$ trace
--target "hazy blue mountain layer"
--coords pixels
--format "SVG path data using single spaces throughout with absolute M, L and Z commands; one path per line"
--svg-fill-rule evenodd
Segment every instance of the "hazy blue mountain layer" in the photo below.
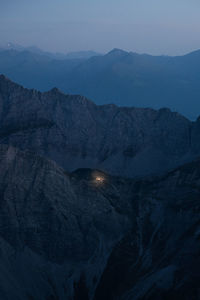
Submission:
M 191 119 L 195 119 L 200 114 L 200 87 L 199 83 L 200 79 L 199 71 L 200 65 L 200 51 L 196 51 L 186 55 L 177 57 L 142 55 L 130 52 L 126 52 L 119 49 L 115 49 L 105 55 L 99 55 L 95 53 L 75 54 L 69 54 L 67 59 L 61 59 L 57 56 L 53 57 L 50 55 L 29 49 L 25 51 L 12 50 L 0 51 L 0 72 L 28 88 L 34 88 L 44 91 L 56 86 L 66 93 L 83 95 L 93 100 L 98 104 L 104 104 L 113 103 L 122 106 L 151 107 L 151 108 L 158 109 L 164 106 L 183 114 Z
M 32 46 L 26 47 L 10 42 L 4 45 L 0 45 L 0 51 L 9 51 L 11 50 L 19 52 L 29 52 L 35 54 L 46 56 L 50 58 L 58 60 L 71 59 L 90 59 L 88 58 L 95 56 L 99 56 L 103 54 L 101 54 L 91 50 L 87 51 L 79 51 L 63 53 L 57 52 L 55 53 L 42 50 L 39 48 L 35 46 Z
M 9 50 L 7 51 L 0 51 L 0 72 L 5 74 L 12 79 L 28 88 L 36 88 L 40 90 L 47 90 L 59 85 L 59 83 L 63 81 L 67 74 L 69 72 L 82 61 L 81 59 L 57 60 L 54 59 L 48 55 L 43 55 L 35 53 L 28 51 L 23 51 Z

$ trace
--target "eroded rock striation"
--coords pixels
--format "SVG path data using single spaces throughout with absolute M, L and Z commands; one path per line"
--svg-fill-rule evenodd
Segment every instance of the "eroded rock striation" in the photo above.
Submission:
M 89 299 L 93 293 L 107 262 L 108 257 L 113 247 L 131 227 L 131 221 L 129 217 L 129 210 L 131 205 L 127 199 L 123 198 L 110 177 L 106 175 L 106 183 L 102 186 L 95 178 L 95 171 L 87 170 L 73 174 L 69 174 L 52 162 L 28 152 L 22 152 L 10 146 L 0 145 L 0 252 L 1 273 L 0 278 L 0 299 L 76 299 L 76 295 L 79 291 L 78 287 L 82 280 Z
M 110 299 L 130 300 L 148 299 L 168 300 L 175 299 L 198 299 L 199 288 L 200 264 L 199 258 L 200 244 L 199 202 L 200 162 L 196 161 L 168 173 L 164 176 L 142 180 L 127 179 L 111 176 L 98 170 L 80 169 L 72 173 L 67 173 L 55 163 L 27 151 L 23 152 L 10 146 L 0 145 L 0 263 L 1 267 L 0 278 L 0 298 L 25 300 L 32 299 L 86 300 Z M 99 181 L 100 176 L 103 180 Z

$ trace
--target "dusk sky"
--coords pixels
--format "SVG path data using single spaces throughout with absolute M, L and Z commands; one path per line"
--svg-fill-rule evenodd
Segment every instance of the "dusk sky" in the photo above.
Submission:
M 130 51 L 142 53 L 175 55 L 179 54 L 183 54 L 200 48 L 200 0 L 91 0 L 0 0 L 0 45 L 4 44 L 8 42 L 12 42 L 28 46 L 34 45 L 46 50 L 64 52 L 84 50 L 93 50 L 101 52 L 106 52 L 114 48 L 119 48 Z

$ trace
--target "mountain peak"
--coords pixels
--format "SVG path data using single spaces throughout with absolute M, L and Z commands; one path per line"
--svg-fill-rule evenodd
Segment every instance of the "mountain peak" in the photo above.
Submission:
M 57 87 L 53 87 L 55 88 L 52 88 L 49 92 L 54 94 L 58 94 L 62 93 Z
M 9 87 L 13 86 L 17 88 L 21 88 L 22 87 L 18 84 L 12 81 L 4 75 L 2 74 L 0 74 L 0 88 L 4 88 L 3 87 L 6 89 Z
M 0 81 L 6 81 L 4 80 L 9 81 L 9 80 L 5 75 L 1 74 L 0 74 Z
M 121 49 L 115 48 L 113 49 L 109 52 L 108 51 L 108 55 L 112 55 L 119 56 L 126 54 L 127 54 L 129 53 Z
M 2 74 L 0 74 L 0 84 L 2 85 L 6 85 L 6 86 L 8 85 L 12 85 L 19 86 L 19 85 L 13 82 L 8 78 L 4 75 Z

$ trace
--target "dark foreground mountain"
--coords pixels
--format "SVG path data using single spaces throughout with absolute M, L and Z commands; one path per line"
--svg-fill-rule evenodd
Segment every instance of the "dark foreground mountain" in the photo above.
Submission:
M 84 95 L 92 99 L 98 104 L 103 104 L 114 103 L 120 106 L 153 107 L 156 110 L 162 107 L 168 107 L 190 118 L 195 119 L 200 113 L 200 87 L 199 83 L 200 79 L 199 71 L 200 67 L 200 51 L 196 51 L 183 56 L 174 57 L 162 56 L 141 55 L 136 53 L 128 52 L 119 49 L 115 49 L 105 55 L 96 55 L 88 59 L 86 54 L 81 56 L 77 54 L 68 55 L 68 59 L 59 60 L 44 53 L 36 53 L 26 49 L 26 51 L 18 51 L 14 50 L 0 51 L 0 72 L 26 87 L 30 88 L 34 88 L 44 91 L 56 86 L 67 93 Z
M 81 96 L 75 96 L 65 95 L 56 89 L 43 93 L 32 90 L 28 90 L 8 80 L 4 76 L 0 76 L 0 143 L 12 145 L 23 150 L 27 149 L 53 160 L 67 171 L 72 171 L 78 168 L 89 168 L 100 169 L 116 175 L 132 177 L 162 173 L 184 163 L 199 157 L 200 153 L 200 118 L 195 122 L 191 122 L 182 116 L 167 109 L 154 110 L 150 109 L 119 107 L 112 105 L 97 106 L 92 102 Z
M 92 299 L 127 300 L 151 299 L 166 300 L 178 299 L 185 300 L 199 299 L 200 257 L 200 224 L 199 220 L 200 204 L 200 192 L 199 188 L 200 176 L 200 162 L 196 161 L 173 171 L 162 177 L 153 178 L 139 181 L 110 176 L 102 172 L 88 169 L 81 169 L 71 174 L 67 173 L 53 162 L 26 151 L 22 152 L 10 146 L 0 145 L 0 263 L 1 267 L 0 278 L 0 300 L 28 300 L 32 299 L 39 300 L 88 300 Z

